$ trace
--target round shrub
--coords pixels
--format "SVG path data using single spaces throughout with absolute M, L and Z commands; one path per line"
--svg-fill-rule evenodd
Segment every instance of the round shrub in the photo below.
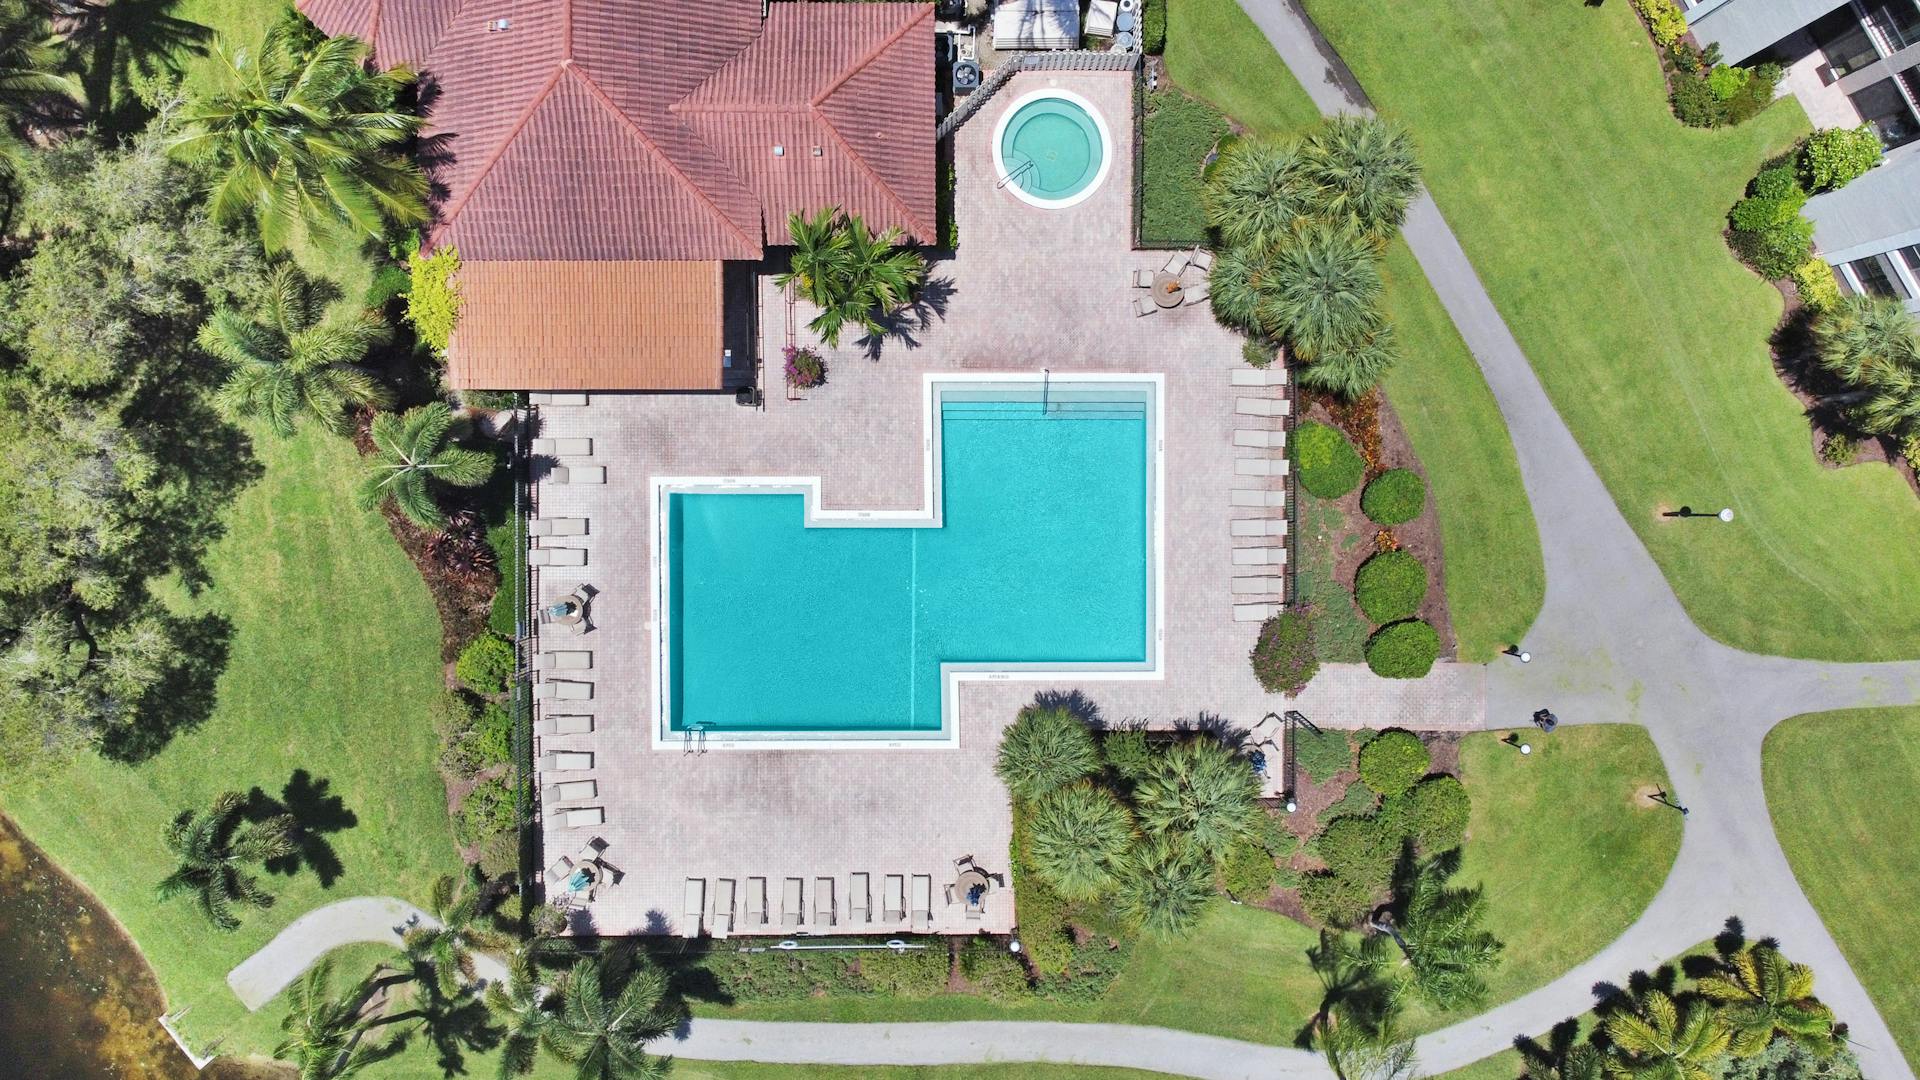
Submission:
M 1382 812 L 1395 831 L 1412 838 L 1422 854 L 1431 855 L 1458 847 L 1464 837 L 1470 814 L 1470 798 L 1464 786 L 1454 777 L 1440 774 L 1423 780 L 1403 794 L 1388 801 Z
M 1383 627 L 1370 638 L 1366 647 L 1366 659 L 1369 667 L 1375 674 L 1389 678 L 1420 678 L 1428 673 L 1439 654 L 1440 644 L 1438 635 L 1434 628 L 1422 621 L 1410 619 Z
M 1366 743 L 1360 750 L 1358 768 L 1361 780 L 1376 791 L 1390 799 L 1412 789 L 1428 772 L 1430 765 L 1429 753 L 1419 738 L 1406 730 L 1391 729 L 1382 732 Z
M 1124 859 L 1134 833 L 1131 817 L 1111 792 L 1083 781 L 1051 791 L 1033 803 L 1028 824 L 1028 856 L 1032 870 L 1046 879 L 1060 896 L 1069 899 L 1091 899 L 1106 890 L 1114 880 L 1113 868 Z
M 478 723 L 473 729 L 474 755 L 482 765 L 503 764 L 511 759 L 512 753 L 513 720 L 510 712 L 497 703 L 489 702 L 483 706 Z
M 1369 893 L 1385 889 L 1399 853 L 1399 835 L 1390 829 L 1376 816 L 1346 816 L 1336 818 L 1325 827 L 1314 841 L 1314 850 L 1326 864 L 1329 873 L 1357 882 Z
M 1107 767 L 1116 775 L 1129 782 L 1136 782 L 1150 773 L 1154 754 L 1145 731 L 1140 729 L 1125 729 L 1107 732 L 1100 740 L 1101 753 Z
M 1429 584 L 1425 568 L 1416 557 L 1404 550 L 1377 553 L 1363 563 L 1356 574 L 1355 595 L 1357 603 L 1370 620 L 1377 624 L 1392 623 L 1415 615 L 1428 590 Z
M 1329 927 L 1350 927 L 1356 925 L 1371 912 L 1384 889 L 1384 885 L 1376 885 L 1343 875 L 1323 871 L 1305 875 L 1299 885 L 1301 901 L 1308 914 Z
M 1274 856 L 1251 837 L 1231 847 L 1221 862 L 1216 876 L 1218 886 L 1231 896 L 1242 901 L 1265 898 L 1273 886 L 1277 867 Z
M 1264 624 L 1250 658 L 1256 678 L 1267 692 L 1295 694 L 1316 675 L 1319 663 L 1314 651 L 1312 614 L 1310 608 L 1293 608 L 1271 618 Z
M 1365 465 L 1358 452 L 1341 432 L 1325 424 L 1309 421 L 1298 425 L 1289 438 L 1294 463 L 1301 486 L 1317 497 L 1330 500 L 1345 496 L 1358 485 L 1364 473 Z
M 1830 128 L 1818 130 L 1806 138 L 1800 150 L 1798 163 L 1801 174 L 1809 190 L 1816 192 L 1837 189 L 1864 174 L 1880 162 L 1883 154 L 1880 142 L 1869 126 L 1863 124 L 1854 128 Z
M 1392 469 L 1382 473 L 1367 484 L 1362 496 L 1362 510 L 1369 519 L 1377 524 L 1389 526 L 1408 522 L 1419 516 L 1425 505 L 1425 486 L 1419 475 L 1408 469 Z
M 999 748 L 996 771 L 1015 798 L 1032 800 L 1092 773 L 1100 766 L 1099 751 L 1086 724 L 1064 709 L 1033 706 L 1023 709 L 1013 725 L 1006 730 Z
M 458 680 L 469 689 L 479 694 L 495 694 L 503 692 L 515 669 L 516 660 L 514 648 L 506 638 L 490 633 L 475 639 L 464 648 L 457 659 L 455 672 Z

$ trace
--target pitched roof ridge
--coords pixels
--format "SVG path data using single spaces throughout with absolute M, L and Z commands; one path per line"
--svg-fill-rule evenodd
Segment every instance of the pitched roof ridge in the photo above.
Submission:
M 917 15 L 904 23 L 881 42 L 856 61 L 811 99 L 809 104 L 817 108 L 852 78 L 864 70 L 870 63 L 923 22 L 931 19 L 933 12 L 932 4 L 914 4 L 920 10 Z
M 554 71 L 532 96 L 526 106 L 483 161 L 480 168 L 466 188 L 441 217 L 441 225 L 436 234 L 448 228 L 503 156 L 540 106 L 549 96 L 570 65 L 563 63 L 556 66 Z
M 657 156 L 679 183 L 696 197 L 746 245 L 757 250 L 765 246 L 746 234 L 706 191 L 704 187 L 688 176 L 680 166 L 652 137 L 645 128 L 619 107 L 584 69 L 569 64 L 565 70 L 570 70 L 604 108 L 635 134 L 647 150 Z
M 813 112 L 823 127 L 839 144 L 846 157 L 882 191 L 895 205 L 906 221 L 915 226 L 915 236 L 923 243 L 931 242 L 936 234 L 929 224 L 920 220 L 912 207 L 902 195 L 867 162 L 865 158 L 839 130 L 825 113 L 816 108 Z

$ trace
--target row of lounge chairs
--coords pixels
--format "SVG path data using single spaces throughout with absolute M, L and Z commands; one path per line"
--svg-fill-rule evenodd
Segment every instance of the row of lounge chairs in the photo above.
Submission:
M 876 910 L 870 873 L 849 873 L 844 906 L 837 895 L 839 880 L 833 877 L 788 877 L 781 879 L 780 902 L 777 912 L 770 909 L 767 877 L 713 879 L 687 878 L 681 935 L 693 938 L 703 933 L 722 938 L 734 933 L 823 933 L 838 928 L 854 934 L 869 928 L 893 928 L 903 924 L 915 931 L 932 929 L 932 876 L 885 874 Z M 806 891 L 812 887 L 812 908 L 807 907 Z
M 1287 377 L 1283 363 L 1278 359 L 1269 368 L 1235 367 L 1231 372 L 1236 424 L 1233 439 L 1236 456 L 1231 504 L 1236 514 L 1231 526 L 1233 576 L 1230 588 L 1236 622 L 1260 622 L 1278 613 L 1285 597 L 1286 529 L 1286 492 L 1273 483 L 1286 477 L 1289 470 L 1283 424 L 1291 409 L 1286 394 Z M 1241 511 L 1250 511 L 1254 516 L 1236 516 Z

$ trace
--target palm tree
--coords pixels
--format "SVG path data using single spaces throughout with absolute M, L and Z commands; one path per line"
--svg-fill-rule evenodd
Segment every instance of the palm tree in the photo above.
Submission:
M 262 417 L 279 435 L 292 435 L 301 416 L 311 416 L 338 434 L 350 427 L 349 408 L 387 404 L 391 396 L 369 373 L 351 365 L 387 336 L 384 322 L 366 311 L 343 320 L 324 321 L 326 298 L 295 266 L 284 264 L 271 271 L 259 313 L 251 318 L 227 307 L 216 312 L 197 337 L 201 348 L 235 366 L 215 400 L 224 413 L 235 418 Z
M 790 287 L 821 310 L 808 325 L 827 345 L 837 347 L 842 331 L 851 324 L 873 336 L 886 332 L 880 317 L 907 303 L 914 289 L 926 279 L 927 265 L 920 253 L 899 246 L 903 233 L 896 227 L 875 235 L 858 215 L 845 215 L 832 206 L 809 218 L 794 212 L 787 223 L 795 247 L 789 269 L 775 277 L 776 286 Z
M 280 1023 L 287 1036 L 274 1050 L 275 1057 L 295 1063 L 300 1080 L 343 1080 L 399 1051 L 404 1037 L 373 1044 L 364 1040 L 366 1027 L 359 1012 L 372 993 L 378 969 L 337 998 L 332 993 L 333 962 L 323 958 L 289 989 L 290 1010 Z
M 1824 313 L 1813 328 L 1820 362 L 1852 389 L 1833 401 L 1843 406 L 1862 429 L 1872 434 L 1902 435 L 1920 432 L 1920 337 L 1913 319 L 1896 299 L 1851 295 Z
M 1699 980 L 1695 989 L 1704 997 L 1724 1004 L 1720 1014 L 1733 1033 L 1731 1049 L 1738 1056 L 1751 1056 L 1764 1050 L 1778 1033 L 1821 1055 L 1837 1048 L 1833 1036 L 1834 1016 L 1830 1008 L 1813 996 L 1814 973 L 1809 966 L 1789 962 L 1776 948 L 1757 942 L 1724 959 L 1722 970 Z
M 672 1058 L 647 1056 L 646 1044 L 673 1031 L 681 1020 L 677 1011 L 666 1002 L 668 981 L 664 972 L 642 958 L 628 975 L 617 996 L 609 998 L 604 984 L 606 973 L 599 959 L 581 959 L 568 973 L 561 988 L 561 1006 L 550 1028 L 544 1033 L 543 1044 L 559 1058 L 575 1065 L 577 1080 L 657 1080 L 669 1073 Z
M 1261 322 L 1271 335 L 1287 339 L 1297 359 L 1310 362 L 1361 339 L 1379 324 L 1378 305 L 1383 289 L 1377 261 L 1368 240 L 1351 228 L 1315 221 L 1301 228 L 1276 254 L 1272 270 L 1261 278 Z
M 185 152 L 213 157 L 222 174 L 212 194 L 212 213 L 223 222 L 254 216 L 265 248 L 277 252 L 302 228 L 330 232 L 344 229 L 368 238 L 380 236 L 387 221 L 410 225 L 426 221 L 428 184 L 425 174 L 403 151 L 404 144 L 420 129 L 420 119 L 392 109 L 395 99 L 416 77 L 404 66 L 378 72 L 367 70 L 371 47 L 354 37 L 334 37 L 308 49 L 284 23 L 270 30 L 256 53 L 216 46 L 227 85 L 189 111 L 173 144 Z
M 26 148 L 21 131 L 48 101 L 74 101 L 81 96 L 80 88 L 71 78 L 55 73 L 63 58 L 50 29 L 46 9 L 30 0 L 0 0 L 0 180 L 11 176 L 16 156 Z
M 1063 708 L 1031 706 L 1024 708 L 1002 737 L 995 770 L 1016 799 L 1034 800 L 1055 789 L 1094 773 L 1100 767 L 1100 755 L 1086 724 Z
M 1288 239 L 1298 220 L 1312 213 L 1314 189 L 1304 170 L 1300 146 L 1293 142 L 1279 143 L 1263 140 L 1243 140 L 1225 153 L 1215 165 L 1204 191 L 1205 218 L 1227 248 L 1265 251 Z
M 1480 888 L 1455 889 L 1446 884 L 1460 865 L 1457 849 L 1422 863 L 1403 858 L 1389 932 L 1404 952 L 1410 969 L 1409 987 L 1436 1009 L 1450 1010 L 1483 1004 L 1488 992 L 1482 975 L 1497 965 L 1502 943 L 1482 927 L 1487 904 Z
M 1115 867 L 1123 863 L 1134 834 L 1130 814 L 1112 793 L 1083 781 L 1044 794 L 1035 802 L 1027 820 L 1029 857 L 1033 870 L 1046 879 L 1060 896 L 1069 899 L 1091 899 L 1113 884 Z
M 1523 1047 L 1522 1052 L 1526 1059 L 1525 1080 L 1603 1080 L 1605 1058 L 1591 1043 L 1579 1042 L 1544 1053 Z
M 1170 938 L 1186 931 L 1197 921 L 1206 903 L 1212 898 L 1212 870 L 1206 859 L 1191 847 L 1167 838 L 1157 838 L 1131 851 L 1120 873 L 1117 895 L 1117 909 L 1131 921 L 1155 937 Z
M 1390 236 L 1402 226 L 1409 205 L 1420 187 L 1420 169 L 1407 131 L 1399 124 L 1378 118 L 1346 115 L 1328 120 L 1306 140 L 1302 155 L 1304 175 L 1317 187 L 1321 214 L 1350 223 L 1358 232 L 1379 243 Z
M 1615 1051 L 1607 1062 L 1608 1073 L 1623 1080 L 1715 1080 L 1714 1064 L 1728 1049 L 1731 1033 L 1715 1011 L 1706 1007 L 1683 1008 L 1664 992 L 1652 989 L 1637 1004 L 1637 1010 L 1617 1012 L 1606 1019 L 1603 1028 Z
M 1336 346 L 1323 353 L 1316 362 L 1298 367 L 1295 373 L 1300 384 L 1334 394 L 1349 401 L 1362 397 L 1381 382 L 1387 372 L 1400 358 L 1394 325 L 1381 316 L 1355 340 Z
M 501 1047 L 500 1068 L 502 1079 L 531 1073 L 541 1043 L 557 1020 L 552 1010 L 553 992 L 540 978 L 535 959 L 536 944 L 516 949 L 509 958 L 507 981 L 487 986 L 485 998 L 488 1008 L 504 1027 Z
M 443 525 L 446 517 L 434 498 L 433 484 L 472 488 L 487 482 L 496 466 L 492 454 L 460 447 L 452 443 L 453 412 L 443 401 L 409 409 L 405 414 L 381 413 L 373 419 L 370 434 L 376 450 L 373 463 L 359 490 L 360 503 L 371 510 L 390 498 L 405 516 L 426 529 Z
M 1266 334 L 1261 314 L 1264 287 L 1274 262 L 1274 249 L 1258 247 L 1231 247 L 1217 255 L 1209 276 L 1211 305 L 1216 318 L 1223 323 L 1256 335 Z
M 242 865 L 287 857 L 295 852 L 295 818 L 285 813 L 254 824 L 241 820 L 246 798 L 236 791 L 221 794 L 204 814 L 183 810 L 169 825 L 162 840 L 178 861 L 175 870 L 156 887 L 162 900 L 190 892 L 201 912 L 222 932 L 237 928 L 240 921 L 231 910 L 236 903 L 267 909 L 275 898 L 259 885 L 256 877 L 242 869 Z
M 1260 785 L 1250 763 L 1210 736 L 1201 735 L 1178 743 L 1156 758 L 1145 777 L 1134 788 L 1134 803 L 1142 825 L 1152 835 L 1177 839 L 1210 860 L 1219 860 L 1233 844 L 1248 832 Z
M 442 875 L 433 882 L 429 898 L 429 909 L 439 925 L 418 924 L 403 934 L 403 945 L 407 953 L 432 974 L 441 992 L 448 997 L 457 996 L 463 986 L 474 978 L 473 950 L 504 949 L 512 943 L 509 936 L 493 929 L 488 923 L 480 890 L 469 883 L 457 883 L 453 875 Z

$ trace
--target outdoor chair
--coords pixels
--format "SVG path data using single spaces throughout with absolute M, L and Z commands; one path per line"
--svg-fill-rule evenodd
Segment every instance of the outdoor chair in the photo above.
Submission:
M 1285 475 L 1287 462 L 1283 459 L 1265 458 L 1240 458 L 1235 461 L 1235 475 L 1246 477 L 1267 477 Z
M 903 875 L 886 875 L 885 882 L 884 917 L 889 922 L 896 922 L 904 920 L 906 916 L 905 891 L 905 880 Z
M 1239 447 L 1262 449 L 1283 449 L 1285 444 L 1285 431 L 1254 429 L 1235 429 L 1234 434 L 1234 446 Z
M 1231 579 L 1230 591 L 1232 595 L 1243 596 L 1284 596 L 1284 579 L 1276 576 L 1244 576 Z
M 815 910 L 814 923 L 816 927 L 825 926 L 831 927 L 836 924 L 835 885 L 834 879 L 830 877 L 818 877 L 815 881 Z
M 554 860 L 547 870 L 547 881 L 549 885 L 555 885 L 566 880 L 572 874 L 574 867 L 573 861 L 565 856 L 560 856 Z
M 581 536 L 587 534 L 588 519 L 579 517 L 536 518 L 528 522 L 528 535 L 534 537 L 544 537 Z
M 1237 488 L 1232 491 L 1230 505 L 1236 508 L 1265 509 L 1273 509 L 1285 507 L 1285 492 L 1263 488 L 1253 489 Z
M 541 670 L 564 671 L 583 671 L 593 669 L 592 652 L 588 650 L 554 650 L 538 654 L 536 661 Z
M 551 457 L 568 456 L 592 456 L 592 438 L 576 437 L 565 438 L 534 438 L 531 442 L 531 451 L 534 455 Z
M 1233 548 L 1232 565 L 1237 566 L 1262 566 L 1283 565 L 1285 561 L 1285 549 L 1272 547 Z
M 803 901 L 803 879 L 796 877 L 788 877 L 784 882 L 781 926 L 788 928 L 797 927 L 802 924 L 804 908 Z
M 1193 305 L 1206 303 L 1210 295 L 1210 281 L 1204 280 L 1194 285 L 1185 287 L 1182 294 L 1182 305 Z
M 534 733 L 541 736 L 558 736 L 591 733 L 594 727 L 593 717 L 589 715 L 560 714 L 546 716 L 535 724 Z
M 559 750 L 546 752 L 541 758 L 541 771 L 588 771 L 593 768 L 594 754 L 589 751 Z
M 1195 247 L 1191 257 L 1191 265 L 1205 274 L 1210 272 L 1215 257 L 1211 251 L 1203 247 Z
M 547 471 L 546 478 L 552 482 L 560 484 L 585 484 L 589 485 L 606 483 L 606 470 L 604 466 L 554 466 Z
M 733 932 L 735 909 L 735 881 L 731 879 L 717 879 L 715 883 L 713 913 L 709 931 L 715 938 L 725 938 Z
M 1163 273 L 1178 275 L 1189 265 L 1190 260 L 1188 252 L 1183 250 L 1172 253 L 1163 267 Z
M 1131 281 L 1133 287 L 1142 288 L 1148 288 L 1152 286 L 1155 273 L 1149 269 L 1137 269 L 1132 272 Z
M 690 938 L 700 936 L 705 910 L 705 879 L 699 878 L 686 878 L 684 914 L 687 921 L 682 929 L 683 936 Z
M 863 872 L 850 874 L 849 913 L 850 922 L 857 926 L 871 922 L 869 874 Z
M 597 797 L 597 782 L 591 779 L 560 782 L 547 786 L 545 790 L 547 801 L 552 803 L 587 800 Z
M 1254 623 L 1263 622 L 1279 613 L 1281 605 L 1269 603 L 1235 604 L 1233 610 L 1234 621 L 1238 623 Z
M 752 877 L 747 880 L 746 898 L 745 902 L 747 926 L 751 928 L 763 928 L 769 924 L 767 885 L 765 877 Z
M 560 547 L 534 547 L 527 551 L 527 563 L 532 566 L 578 567 L 587 565 L 587 549 Z
M 1133 300 L 1132 307 L 1135 315 L 1140 317 L 1152 315 L 1159 310 L 1159 306 L 1150 298 L 1144 297 Z
M 571 828 L 604 825 L 606 821 L 604 808 L 598 807 L 567 809 L 561 812 L 561 826 Z
M 568 406 L 573 407 L 584 406 L 588 404 L 588 395 L 583 393 L 537 392 L 529 393 L 529 400 L 531 405 Z
M 1233 369 L 1231 377 L 1231 385 L 1235 387 L 1269 387 L 1286 385 L 1287 377 L 1284 365 L 1273 364 L 1264 369 L 1245 366 L 1238 366 Z
M 912 924 L 923 929 L 930 926 L 932 904 L 931 875 L 915 875 L 913 879 L 913 897 Z
M 1284 518 L 1267 519 L 1263 518 L 1242 518 L 1233 520 L 1231 524 L 1231 535 L 1236 538 L 1255 537 L 1282 537 L 1286 535 L 1286 522 Z
M 589 682 L 558 680 L 546 680 L 535 685 L 535 698 L 539 700 L 588 700 L 592 698 L 593 684 Z
M 1082 27 L 1087 36 L 1110 39 L 1113 35 L 1120 8 L 1119 0 L 1092 0 Z
M 1284 416 L 1287 410 L 1283 399 L 1252 397 L 1238 397 L 1236 401 L 1235 413 L 1239 415 L 1266 417 Z

